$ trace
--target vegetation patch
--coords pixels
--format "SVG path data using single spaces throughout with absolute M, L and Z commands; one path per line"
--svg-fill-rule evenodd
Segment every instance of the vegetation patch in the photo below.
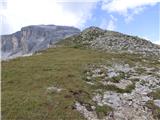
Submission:
M 152 92 L 147 95 L 151 97 L 155 100 L 156 99 L 160 99 L 160 88 L 158 89 L 157 89 L 153 92 Z
M 118 93 L 131 93 L 134 88 L 135 90 L 135 84 L 134 83 L 130 85 L 129 85 L 124 89 L 118 88 L 117 86 L 113 85 L 105 85 L 98 83 L 100 84 L 96 83 L 98 84 L 96 85 L 91 86 L 95 88 L 95 89 L 98 88 L 96 89 L 100 88 L 104 91 L 114 91 Z
M 96 109 L 95 110 L 97 115 L 99 119 L 103 119 L 106 115 L 107 117 L 109 113 L 113 111 L 113 109 L 109 106 L 105 105 L 103 106 L 96 106 Z
M 160 108 L 153 104 L 155 103 L 151 100 L 149 100 L 146 104 L 147 107 L 152 110 L 153 117 L 158 120 L 160 119 Z
M 121 80 L 125 78 L 125 73 L 123 72 L 119 72 L 119 75 L 113 77 L 108 79 L 110 81 L 115 83 L 119 83 L 120 81 Z
M 141 74 L 146 73 L 146 72 L 145 68 L 137 68 L 135 69 L 137 73 Z
M 131 93 L 134 88 L 135 90 L 135 83 L 132 84 L 127 86 L 124 90 L 126 93 Z

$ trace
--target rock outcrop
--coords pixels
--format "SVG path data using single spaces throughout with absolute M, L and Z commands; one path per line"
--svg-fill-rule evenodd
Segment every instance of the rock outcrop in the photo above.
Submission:
M 154 68 L 142 67 L 141 65 L 137 64 L 137 66 L 131 67 L 127 64 L 121 64 L 113 63 L 113 65 L 112 66 L 100 65 L 96 66 L 94 65 L 90 65 L 88 70 L 87 71 L 85 76 L 87 77 L 83 80 L 85 80 L 88 85 L 88 82 L 90 86 L 101 86 L 96 90 L 95 91 L 95 95 L 93 99 L 97 104 L 97 105 L 93 107 L 102 106 L 100 107 L 108 105 L 110 107 L 114 110 L 109 112 L 111 113 L 105 116 L 101 119 L 97 118 L 94 108 L 92 111 L 87 110 L 85 105 L 81 105 L 78 103 L 74 104 L 76 105 L 76 109 L 88 120 L 158 120 L 160 117 L 159 108 L 160 102 L 158 94 L 159 94 L 160 89 L 159 68 Z M 117 74 L 110 76 L 111 72 Z M 156 96 L 154 98 L 153 96 L 156 92 Z M 151 107 L 156 106 L 155 109 Z M 144 70 L 143 72 L 141 71 Z
M 16 57 L 21 56 L 27 54 L 31 54 L 41 50 L 43 50 L 50 47 L 50 46 L 54 44 L 60 40 L 66 37 L 80 33 L 80 30 L 76 28 L 72 27 L 65 26 L 47 25 L 32 25 L 34 26 L 30 26 L 24 27 L 19 31 L 10 35 L 2 35 L 1 38 L 1 50 L 2 60 Z
M 138 53 L 148 55 L 160 55 L 160 46 L 152 43 L 152 42 L 146 40 L 138 37 L 124 34 L 117 32 L 105 30 L 101 29 L 97 27 L 89 27 L 81 32 L 80 34 L 75 36 L 71 36 L 70 38 L 64 40 L 64 42 L 59 42 L 62 44 L 68 45 L 76 47 L 80 47 L 91 48 L 100 50 L 105 51 L 117 52 L 121 52 Z

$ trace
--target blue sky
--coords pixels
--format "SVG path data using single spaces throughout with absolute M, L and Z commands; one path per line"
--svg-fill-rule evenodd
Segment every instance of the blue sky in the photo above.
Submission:
M 91 26 L 94 25 L 101 27 L 104 29 L 108 29 L 108 28 L 107 24 L 109 24 L 109 21 L 112 19 L 111 16 L 115 18 L 117 20 L 111 20 L 113 21 L 113 25 L 114 27 L 109 28 L 110 30 L 114 30 L 120 32 L 128 34 L 142 37 L 146 39 L 148 39 L 156 43 L 159 43 L 160 45 L 160 4 L 158 4 L 151 6 L 147 6 L 144 10 L 139 13 L 135 15 L 134 15 L 132 19 L 128 21 L 126 21 L 124 16 L 119 14 L 115 12 L 111 13 L 106 12 L 106 11 L 101 9 L 101 3 L 99 3 L 94 10 L 92 19 L 90 19 L 86 22 L 85 27 Z M 104 19 L 106 24 L 102 25 L 101 25 Z
M 0 0 L 0 27 L 1 25 L 0 34 L 9 34 L 15 32 L 19 30 L 23 27 L 28 25 L 49 24 L 61 25 L 74 26 L 79 28 L 82 30 L 90 26 L 95 26 L 110 30 L 117 31 L 124 33 L 141 37 L 148 39 L 153 42 L 160 44 L 160 0 Z

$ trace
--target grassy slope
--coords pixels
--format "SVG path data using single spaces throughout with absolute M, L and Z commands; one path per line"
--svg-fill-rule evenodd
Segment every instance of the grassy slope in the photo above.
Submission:
M 69 91 L 76 91 L 81 90 L 87 92 L 91 96 L 94 89 L 88 86 L 83 79 L 83 72 L 87 64 L 93 64 L 106 63 L 113 60 L 113 59 L 134 65 L 137 61 L 140 62 L 141 60 L 139 56 L 133 55 L 120 54 L 112 53 L 102 53 L 91 50 L 81 49 L 63 47 L 61 48 L 55 48 L 49 49 L 45 51 L 40 55 L 34 55 L 29 57 L 19 58 L 12 60 L 8 62 L 2 62 L 2 116 L 3 120 L 80 120 L 85 119 L 74 109 L 72 109 L 72 105 L 73 105 L 76 99 Z M 56 86 L 64 89 L 61 93 L 47 93 L 46 89 L 52 86 Z M 84 95 L 81 99 L 88 100 L 88 98 Z

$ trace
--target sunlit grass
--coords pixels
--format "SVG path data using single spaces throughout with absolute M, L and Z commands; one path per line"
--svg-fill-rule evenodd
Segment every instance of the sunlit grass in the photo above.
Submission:
M 94 50 L 80 49 L 78 48 L 60 47 L 57 48 L 52 48 L 42 52 L 43 53 L 39 55 L 35 55 L 28 57 L 19 58 L 8 61 L 3 61 L 2 64 L 2 119 L 5 120 L 80 120 L 84 119 L 82 115 L 74 109 L 72 107 L 76 100 L 80 100 L 84 102 L 92 102 L 90 97 L 94 96 L 92 95 L 93 91 L 97 88 L 92 87 L 86 83 L 83 79 L 85 67 L 89 64 L 106 64 L 114 59 L 116 61 L 123 62 L 131 65 L 135 65 L 135 61 L 140 61 L 138 55 L 123 54 L 113 53 L 109 53 L 99 52 Z M 64 90 L 58 93 L 47 93 L 47 87 L 55 86 Z M 70 91 L 79 91 L 79 90 L 87 92 L 89 95 L 89 97 L 84 94 L 78 98 L 72 95 Z M 133 87 L 128 87 L 128 93 L 132 88 Z

